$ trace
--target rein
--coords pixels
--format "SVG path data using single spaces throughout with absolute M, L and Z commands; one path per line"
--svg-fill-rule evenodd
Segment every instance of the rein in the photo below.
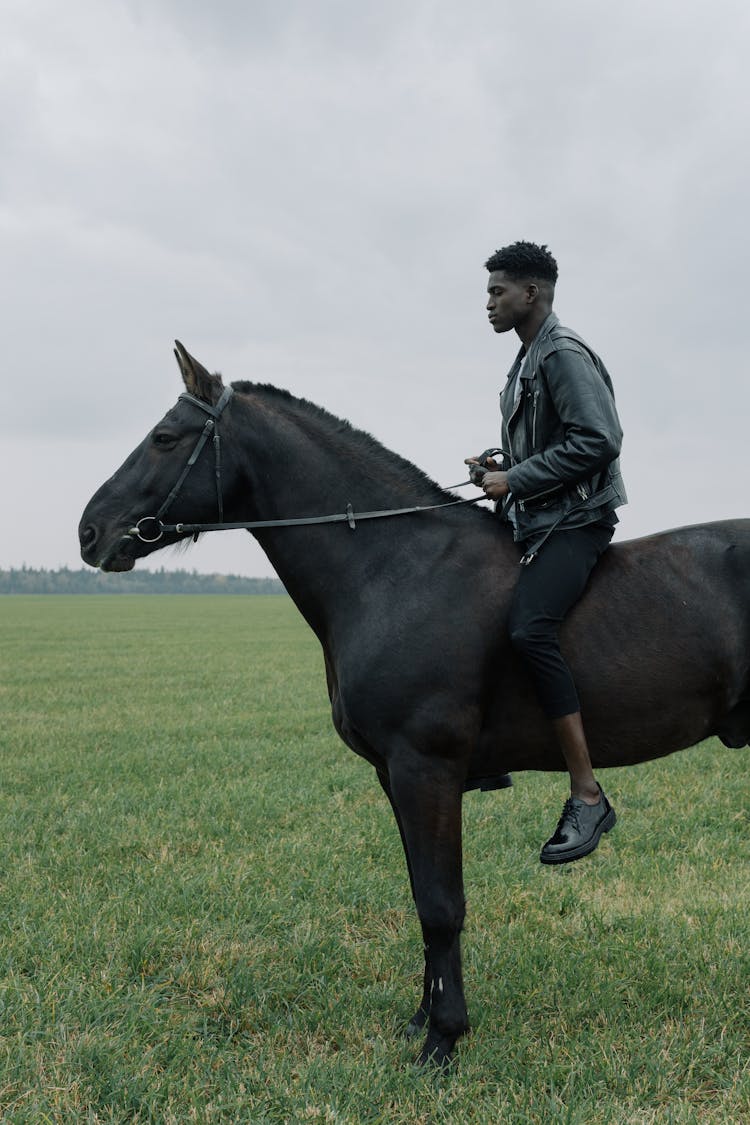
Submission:
M 485 498 L 483 495 L 468 499 L 453 500 L 431 505 L 357 512 L 348 504 L 344 513 L 287 519 L 234 522 L 223 522 L 223 499 L 221 483 L 221 451 L 218 424 L 222 414 L 233 395 L 233 390 L 230 386 L 225 388 L 215 407 L 188 393 L 180 394 L 179 399 L 190 403 L 209 415 L 202 432 L 179 478 L 155 516 L 143 516 L 123 537 L 124 541 L 135 538 L 144 543 L 155 543 L 161 540 L 165 533 L 192 534 L 196 537 L 203 532 L 226 530 L 247 530 L 340 523 L 346 523 L 353 530 L 359 521 L 401 516 L 437 510 L 460 505 L 472 505 Z M 213 437 L 217 502 L 219 523 L 164 523 L 162 519 L 179 494 L 187 477 L 207 442 L 209 437 Z M 457 488 L 476 481 L 471 479 L 450 487 Z

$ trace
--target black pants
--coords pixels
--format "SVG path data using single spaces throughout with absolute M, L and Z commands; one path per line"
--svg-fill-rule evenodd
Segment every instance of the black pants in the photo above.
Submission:
M 608 546 L 613 534 L 613 526 L 601 523 L 593 523 L 583 527 L 553 532 L 530 565 L 521 567 L 510 610 L 509 627 L 511 643 L 526 661 L 546 717 L 553 719 L 577 712 L 580 708 L 577 692 L 569 669 L 560 652 L 559 629 L 565 616 L 582 595 L 594 565 Z

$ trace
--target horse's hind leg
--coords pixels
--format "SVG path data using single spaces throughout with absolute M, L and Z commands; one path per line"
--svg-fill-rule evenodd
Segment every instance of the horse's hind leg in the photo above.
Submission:
M 432 983 L 427 944 L 424 948 L 424 967 L 422 999 L 416 1011 L 409 1021 L 406 1027 L 406 1036 L 412 1038 L 422 1031 L 429 1018 Z M 378 777 L 381 785 L 391 805 L 399 831 L 405 855 L 412 895 L 416 903 L 414 880 L 409 854 L 399 811 L 393 799 L 387 774 L 378 771 Z
M 468 1028 L 461 967 L 460 936 L 465 914 L 462 872 L 461 837 L 461 806 L 463 778 L 453 763 L 428 758 L 407 750 L 389 760 L 390 793 L 407 851 L 413 891 L 424 940 L 426 955 L 425 984 L 430 996 L 420 1005 L 428 1020 L 427 1038 L 418 1061 L 444 1065 L 450 1060 L 456 1041 Z

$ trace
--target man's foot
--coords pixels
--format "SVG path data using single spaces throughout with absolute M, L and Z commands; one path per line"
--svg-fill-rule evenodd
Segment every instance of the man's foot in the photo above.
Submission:
M 603 833 L 610 831 L 616 822 L 616 816 L 600 786 L 600 800 L 596 805 L 590 805 L 581 799 L 572 797 L 567 800 L 554 835 L 543 845 L 539 860 L 544 864 L 560 864 L 581 858 L 591 853 L 596 848 Z

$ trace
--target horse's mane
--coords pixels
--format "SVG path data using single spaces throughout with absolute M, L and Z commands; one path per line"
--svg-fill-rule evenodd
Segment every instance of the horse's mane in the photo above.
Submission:
M 339 444 L 342 439 L 363 453 L 373 468 L 374 474 L 379 470 L 384 474 L 397 474 L 404 485 L 410 486 L 421 494 L 428 488 L 437 503 L 455 498 L 454 494 L 447 491 L 413 463 L 383 445 L 370 434 L 355 427 L 349 422 L 336 416 L 317 404 L 270 384 L 262 384 L 245 381 L 232 382 L 233 389 L 240 394 L 252 395 L 281 406 L 309 433 L 314 426 L 316 439 L 335 438 Z

